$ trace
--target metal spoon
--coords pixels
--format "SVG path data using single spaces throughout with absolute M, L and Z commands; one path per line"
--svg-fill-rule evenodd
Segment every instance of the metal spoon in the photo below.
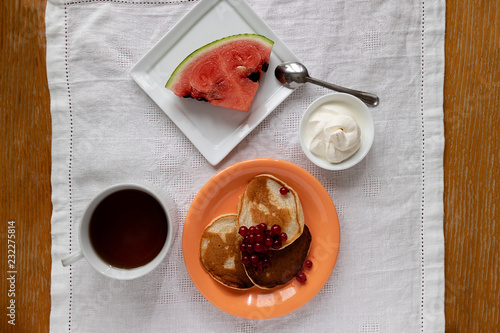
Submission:
M 340 92 L 347 93 L 355 96 L 361 100 L 366 104 L 370 106 L 377 106 L 379 102 L 379 98 L 373 94 L 342 87 L 317 79 L 310 77 L 306 68 L 303 64 L 296 62 L 286 62 L 277 66 L 275 70 L 275 77 L 285 86 L 292 89 L 296 88 L 308 82 Z

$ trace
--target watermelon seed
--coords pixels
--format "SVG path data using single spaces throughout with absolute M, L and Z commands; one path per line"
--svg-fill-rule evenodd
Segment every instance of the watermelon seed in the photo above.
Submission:
M 208 100 L 206 98 L 202 97 L 197 97 L 196 99 L 197 101 L 201 101 L 208 102 Z
M 254 82 L 258 82 L 260 78 L 260 72 L 252 72 L 247 78 Z
M 267 72 L 268 68 L 269 68 L 269 64 L 266 62 L 265 61 L 262 65 L 262 70 L 263 72 Z
M 189 94 L 187 94 L 182 97 L 184 98 L 194 98 Z

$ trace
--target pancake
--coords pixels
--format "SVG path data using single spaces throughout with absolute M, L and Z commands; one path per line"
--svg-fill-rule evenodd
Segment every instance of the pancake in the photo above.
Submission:
M 303 233 L 294 243 L 287 247 L 279 250 L 272 251 L 272 256 L 270 259 L 270 266 L 259 273 L 256 270 L 252 265 L 245 267 L 245 271 L 252 282 L 258 287 L 262 289 L 270 289 L 288 282 L 300 271 L 303 266 L 309 252 L 312 238 L 308 227 L 305 224 Z
M 240 245 L 242 241 L 242 237 L 238 235 L 237 214 L 227 214 L 216 217 L 205 229 L 202 234 L 200 242 L 200 260 L 204 268 L 215 280 L 228 287 L 236 289 L 246 289 L 251 288 L 253 284 L 246 274 L 245 270 L 241 261 Z
M 301 235 L 304 228 L 304 217 L 301 203 L 297 193 L 288 184 L 274 176 L 267 174 L 261 174 L 253 178 L 247 185 L 239 203 L 238 210 L 238 223 L 240 227 L 243 226 L 250 227 L 265 222 L 269 228 L 275 224 L 281 226 L 281 231 L 286 233 L 288 238 L 282 245 L 283 248 L 293 243 Z M 285 194 L 280 193 L 280 189 L 284 187 L 289 191 Z

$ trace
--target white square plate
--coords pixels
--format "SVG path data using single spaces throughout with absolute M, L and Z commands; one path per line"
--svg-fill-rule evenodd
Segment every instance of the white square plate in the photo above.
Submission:
M 137 83 L 158 105 L 187 137 L 212 166 L 217 164 L 287 97 L 294 91 L 284 87 L 274 78 L 274 67 L 285 61 L 300 61 L 293 54 L 244 0 L 202 0 L 172 28 L 131 70 L 130 74 Z M 194 50 L 217 39 L 240 33 L 255 33 L 263 35 L 275 42 L 271 55 L 269 70 L 263 77 L 251 108 L 249 112 L 236 111 L 188 99 L 181 99 L 165 88 L 165 84 L 174 70 L 181 61 Z

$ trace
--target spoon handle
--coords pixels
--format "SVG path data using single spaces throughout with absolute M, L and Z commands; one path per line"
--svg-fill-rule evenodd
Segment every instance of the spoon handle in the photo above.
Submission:
M 377 106 L 379 102 L 379 98 L 375 95 L 371 93 L 364 92 L 351 89 L 339 86 L 317 79 L 310 77 L 305 77 L 305 81 L 336 91 L 345 93 L 350 94 L 358 98 L 362 101 L 369 106 Z

